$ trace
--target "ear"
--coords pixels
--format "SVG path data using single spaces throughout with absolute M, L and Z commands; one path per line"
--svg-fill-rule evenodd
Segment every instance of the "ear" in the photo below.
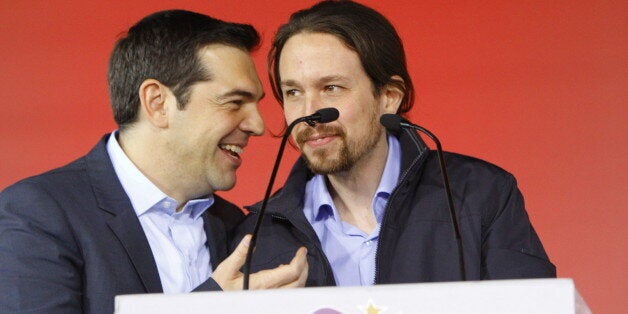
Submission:
M 387 113 L 396 114 L 405 94 L 403 90 L 394 84 L 388 83 L 382 87 L 380 92 L 382 100 L 382 107 L 383 113 Z M 404 84 L 404 81 L 399 75 L 392 76 L 390 81 L 400 82 L 400 83 Z
M 168 125 L 168 114 L 167 101 L 170 94 L 170 89 L 155 79 L 148 79 L 143 81 L 139 88 L 140 108 L 140 117 L 144 116 L 147 120 L 150 123 L 154 126 L 160 128 L 166 128 Z

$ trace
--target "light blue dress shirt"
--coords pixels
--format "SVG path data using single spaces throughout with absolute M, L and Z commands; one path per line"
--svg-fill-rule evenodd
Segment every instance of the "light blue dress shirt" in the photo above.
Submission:
M 356 227 L 341 220 L 327 188 L 324 175 L 315 175 L 306 185 L 304 212 L 307 219 L 315 231 L 321 243 L 323 250 L 331 265 L 337 286 L 373 285 L 375 278 L 375 259 L 381 223 L 388 200 L 398 181 L 400 169 L 401 150 L 398 140 L 393 136 L 388 135 L 389 150 L 383 174 L 371 204 L 377 223 L 376 228 L 368 235 Z
M 207 239 L 201 214 L 214 203 L 213 195 L 203 199 L 197 199 L 188 201 L 180 212 L 175 212 L 178 205 L 177 201 L 165 194 L 157 187 L 134 165 L 121 148 L 116 139 L 117 131 L 114 131 L 107 142 L 107 150 L 116 173 L 135 210 L 148 241 L 156 263 L 164 293 L 180 293 L 189 292 L 208 279 L 212 273 L 209 250 L 206 244 Z

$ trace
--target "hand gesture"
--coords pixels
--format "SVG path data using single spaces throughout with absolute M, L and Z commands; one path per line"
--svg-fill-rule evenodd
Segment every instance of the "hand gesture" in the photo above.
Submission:
M 294 257 L 288 265 L 281 265 L 276 268 L 257 272 L 250 275 L 249 284 L 250 289 L 288 288 L 303 287 L 307 278 L 308 272 L 308 267 L 305 248 L 301 247 L 297 251 Z M 247 251 L 251 237 L 250 235 L 246 235 L 239 244 L 233 253 L 218 266 L 213 272 L 212 277 L 223 290 L 241 290 L 243 285 L 243 274 L 239 271 L 245 262 Z

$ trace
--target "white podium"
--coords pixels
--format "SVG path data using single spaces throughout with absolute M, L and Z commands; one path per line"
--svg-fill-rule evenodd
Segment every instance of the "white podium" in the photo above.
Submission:
M 508 280 L 384 285 L 362 287 L 330 287 L 251 291 L 217 292 L 203 292 L 171 295 L 157 294 L 129 295 L 117 296 L 115 300 L 115 314 L 158 313 L 302 313 L 330 314 L 337 313 L 366 313 L 370 314 L 407 313 L 533 313 L 570 314 L 591 312 L 575 288 L 573 279 L 528 279 L 526 280 Z

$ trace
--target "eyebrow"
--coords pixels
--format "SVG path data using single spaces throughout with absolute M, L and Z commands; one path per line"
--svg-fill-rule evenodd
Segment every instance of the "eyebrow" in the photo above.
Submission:
M 283 79 L 280 83 L 281 86 L 296 86 L 298 85 L 296 81 L 294 80 L 287 80 L 283 81 Z
M 235 96 L 240 96 L 244 98 L 251 99 L 256 99 L 256 98 L 252 92 L 240 89 L 236 89 L 231 91 L 230 91 L 217 97 L 218 99 L 222 99 Z M 261 95 L 257 100 L 258 101 L 262 99 L 267 95 L 263 91 Z
M 342 81 L 346 80 L 346 77 L 341 75 L 328 75 L 330 76 L 325 76 L 320 78 L 317 80 L 317 84 L 322 84 L 327 83 L 331 81 Z M 290 80 L 281 81 L 280 84 L 282 86 L 300 86 L 300 85 L 296 80 L 288 79 Z

